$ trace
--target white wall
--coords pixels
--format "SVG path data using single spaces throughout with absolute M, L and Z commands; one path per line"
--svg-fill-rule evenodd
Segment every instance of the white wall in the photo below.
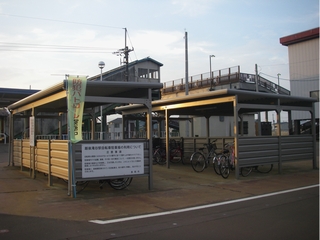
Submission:
M 292 96 L 310 97 L 310 91 L 319 90 L 319 38 L 310 40 L 294 44 L 288 46 L 289 58 L 290 87 Z M 294 111 L 292 115 L 293 120 L 298 119 L 304 119 L 310 117 L 306 112 L 302 112 Z M 316 118 L 319 118 L 319 103 L 316 103 L 315 110 L 316 108 Z

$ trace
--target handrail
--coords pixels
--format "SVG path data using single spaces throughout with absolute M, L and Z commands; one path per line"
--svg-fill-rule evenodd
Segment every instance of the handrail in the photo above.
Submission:
M 194 89 L 208 87 L 213 87 L 219 85 L 224 85 L 228 84 L 241 82 L 248 83 L 256 83 L 256 78 L 255 74 L 241 73 L 240 70 L 240 66 L 237 66 L 224 69 L 212 71 L 212 77 L 210 76 L 210 72 L 205 73 L 192 76 L 188 77 L 188 85 L 189 89 Z M 290 91 L 258 75 L 257 84 L 261 87 L 266 89 L 271 92 L 287 95 L 290 95 Z M 163 87 L 162 91 L 165 95 L 165 93 L 170 93 L 180 91 L 185 91 L 185 78 L 181 78 L 163 83 Z

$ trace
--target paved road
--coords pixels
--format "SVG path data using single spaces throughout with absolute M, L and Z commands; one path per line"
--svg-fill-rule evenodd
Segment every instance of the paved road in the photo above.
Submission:
M 131 219 L 104 221 L 100 221 L 101 224 L 85 221 L 71 221 L 34 217 L 28 217 L 0 214 L 0 239 L 4 240 L 27 239 L 75 239 L 79 240 L 112 239 L 137 239 L 141 240 L 146 239 L 158 240 L 157 239 L 258 239 L 302 239 L 315 240 L 319 239 L 319 185 L 309 187 L 252 197 L 204 206 L 199 206 L 200 209 L 185 211 L 178 213 L 170 212 L 159 216 L 135 217 Z

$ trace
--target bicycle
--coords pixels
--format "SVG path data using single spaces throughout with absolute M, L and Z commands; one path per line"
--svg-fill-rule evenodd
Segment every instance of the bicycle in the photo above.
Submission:
M 177 147 L 177 144 L 175 140 L 174 139 L 170 139 L 169 148 L 170 157 L 169 158 L 170 162 L 175 163 L 177 163 L 181 161 L 182 159 L 182 150 L 179 145 L 179 147 Z M 162 165 L 166 164 L 166 149 L 159 146 L 156 146 L 156 147 L 153 154 L 153 160 L 160 165 Z
M 221 159 L 222 159 L 226 158 L 225 154 L 227 154 L 227 152 L 224 148 L 223 151 L 219 153 L 216 152 L 217 147 L 215 142 L 218 141 L 216 140 L 218 139 L 214 140 L 208 144 L 204 144 L 204 147 L 193 153 L 190 158 L 191 165 L 195 172 L 201 172 L 206 168 L 207 168 L 210 163 L 210 159 L 212 158 L 213 167 L 216 174 L 220 175 L 219 167 Z M 204 149 L 207 149 L 207 153 L 205 153 Z
M 247 167 L 241 168 L 241 175 L 244 177 L 248 176 L 253 170 L 255 170 L 259 172 L 260 173 L 269 173 L 273 168 L 273 164 L 269 164 L 271 165 L 262 165 L 250 167 Z
M 219 171 L 221 176 L 226 179 L 229 175 L 230 174 L 230 170 L 233 170 L 234 168 L 234 147 L 233 143 L 228 143 L 225 146 L 227 150 L 228 148 L 228 154 L 225 155 L 225 158 L 221 159 L 219 167 Z
M 181 141 L 177 142 L 173 139 L 170 139 L 170 162 L 175 163 L 180 163 L 178 162 L 182 161 L 182 150 L 181 146 L 182 142 L 182 138 L 181 137 Z
M 99 185 L 99 188 L 102 189 L 104 184 L 106 184 L 106 183 L 111 187 L 116 190 L 122 190 L 129 186 L 131 183 L 133 179 L 132 177 L 128 177 L 129 178 L 106 179 L 100 180 L 98 181 Z M 76 187 L 76 193 L 79 193 L 85 189 L 88 185 L 90 181 L 77 181 L 75 185 Z M 68 183 L 68 180 L 64 179 L 61 179 L 66 183 Z
M 153 153 L 153 158 L 154 162 L 158 163 L 160 165 L 164 165 L 166 162 L 166 150 L 160 147 L 161 146 L 156 146 Z
M 225 146 L 231 150 L 229 152 L 232 154 L 227 155 L 227 158 L 221 160 L 219 168 L 221 176 L 226 179 L 229 175 L 230 174 L 230 170 L 234 170 L 235 166 L 234 165 L 234 148 L 233 144 L 227 144 L 229 145 Z M 269 165 L 263 165 L 251 167 L 244 167 L 240 169 L 240 174 L 245 177 L 249 175 L 253 170 L 256 170 L 261 173 L 268 173 L 272 170 L 273 166 L 273 164 Z

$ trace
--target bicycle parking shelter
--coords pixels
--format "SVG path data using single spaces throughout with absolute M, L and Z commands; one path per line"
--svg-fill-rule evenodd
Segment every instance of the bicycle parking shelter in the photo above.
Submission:
M 31 177 L 36 178 L 36 172 L 48 173 L 48 184 L 52 186 L 52 176 L 64 179 L 68 182 L 68 195 L 76 196 L 76 182 L 81 181 L 112 179 L 144 176 L 148 176 L 148 185 L 149 189 L 153 189 L 152 158 L 152 135 L 151 130 L 152 117 L 151 110 L 152 94 L 152 90 L 162 88 L 162 83 L 123 82 L 109 81 L 87 81 L 84 102 L 84 114 L 91 118 L 91 139 L 73 143 L 68 139 L 63 139 L 61 131 L 62 125 L 61 113 L 67 113 L 68 109 L 67 104 L 68 99 L 67 88 L 67 79 L 49 88 L 38 92 L 8 106 L 10 113 L 10 133 L 9 164 L 29 169 Z M 145 139 L 102 140 L 94 139 L 96 116 L 96 107 L 109 105 L 111 109 L 112 107 L 127 104 L 141 104 L 146 107 L 147 127 L 148 131 Z M 32 139 L 39 129 L 37 129 L 37 124 L 33 124 L 39 118 L 58 119 L 59 139 Z M 24 131 L 29 131 L 30 136 L 22 139 L 13 139 L 13 130 L 15 126 L 15 119 L 25 119 Z M 92 154 L 94 159 L 103 158 L 98 164 L 102 164 L 95 168 L 91 168 L 90 171 L 84 171 L 85 164 L 89 164 L 92 159 Z M 123 161 L 116 161 L 111 167 L 106 167 L 107 160 L 111 155 Z
M 157 112 L 164 116 L 167 134 L 169 130 L 169 119 L 171 115 L 188 116 L 204 116 L 207 120 L 207 140 L 209 140 L 209 116 L 232 116 L 235 123 L 240 119 L 243 114 L 270 111 L 276 111 L 279 124 L 281 111 L 287 111 L 290 117 L 292 111 L 309 111 L 311 116 L 312 130 L 311 134 L 282 136 L 280 131 L 278 136 L 252 136 L 248 137 L 240 135 L 238 124 L 234 124 L 232 140 L 235 144 L 235 177 L 239 178 L 239 168 L 263 164 L 278 164 L 280 174 L 282 164 L 289 161 L 312 160 L 312 168 L 316 168 L 316 141 L 314 107 L 315 99 L 277 94 L 255 92 L 232 89 L 224 89 L 162 100 L 151 101 L 152 89 L 162 89 L 162 83 L 113 82 L 101 81 L 87 82 L 86 96 L 84 105 L 85 113 L 94 118 L 95 112 L 94 108 L 108 104 L 115 106 L 124 105 L 120 107 L 114 107 L 115 111 L 123 115 L 123 123 L 131 114 L 145 113 L 147 135 L 145 139 L 101 140 L 94 139 L 81 141 L 71 145 L 69 140 L 58 139 L 52 140 L 36 140 L 33 147 L 28 139 L 13 139 L 14 118 L 52 118 L 52 113 L 56 114 L 54 118 L 59 118 L 61 113 L 67 113 L 67 98 L 66 81 L 41 91 L 8 106 L 10 113 L 10 138 L 9 160 L 11 165 L 17 165 L 21 164 L 21 168 L 30 168 L 30 176 L 35 177 L 36 171 L 48 174 L 48 184 L 52 185 L 52 176 L 68 180 L 68 194 L 75 197 L 74 186 L 77 181 L 114 178 L 148 176 L 149 189 L 153 188 L 152 159 L 152 112 Z M 102 176 L 98 174 L 83 175 L 83 145 L 100 147 L 117 143 L 121 145 L 127 144 L 142 146 L 144 151 L 136 153 L 141 157 L 143 153 L 143 173 L 119 175 Z M 169 134 L 165 135 L 166 146 L 169 144 Z M 192 140 L 196 141 L 197 137 L 192 136 Z M 195 144 L 193 148 L 202 147 Z M 94 124 L 91 130 L 94 134 Z
M 207 142 L 217 137 L 209 137 L 210 129 L 209 120 L 210 116 L 230 116 L 234 118 L 232 142 L 234 140 L 235 177 L 239 178 L 240 168 L 259 165 L 278 164 L 279 173 L 281 173 L 283 163 L 293 161 L 307 160 L 312 161 L 312 168 L 317 169 L 316 154 L 316 144 L 315 113 L 314 104 L 317 100 L 310 98 L 270 93 L 266 93 L 233 89 L 222 89 L 213 91 L 154 101 L 152 103 L 152 112 L 157 112 L 165 118 L 166 133 L 169 132 L 169 121 L 171 115 L 188 116 L 191 120 L 193 116 L 206 118 Z M 275 111 L 278 125 L 278 136 L 243 136 L 239 130 L 238 121 L 240 122 L 239 126 L 243 128 L 242 115 L 265 112 L 267 111 Z M 306 111 L 310 113 L 311 128 L 311 134 L 295 135 L 291 135 L 281 136 L 280 113 L 283 111 L 288 112 L 289 124 L 291 123 L 291 111 Z M 122 114 L 124 119 L 132 114 L 144 112 L 148 109 L 141 105 L 131 105 L 116 108 L 116 111 Z M 191 135 L 193 146 L 193 151 L 203 146 L 196 143 L 197 138 Z M 166 134 L 165 144 L 167 147 L 169 143 L 169 134 Z M 170 162 L 168 158 L 168 147 L 167 149 L 167 164 L 169 168 Z

